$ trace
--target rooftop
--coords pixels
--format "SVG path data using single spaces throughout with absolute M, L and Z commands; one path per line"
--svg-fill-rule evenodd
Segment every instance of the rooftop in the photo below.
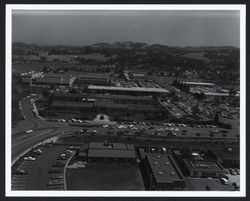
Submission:
M 88 98 L 105 99 L 121 99 L 138 100 L 152 100 L 152 97 L 150 96 L 139 96 L 123 95 L 119 95 L 103 94 L 105 95 L 101 94 L 89 94 L 79 93 L 75 94 L 67 93 L 58 92 L 54 92 L 54 95 L 59 96 L 64 96 L 77 97 Z
M 210 83 L 198 82 L 182 82 L 190 85 L 204 85 L 215 86 L 215 84 L 214 83 Z
M 117 143 L 103 143 L 91 142 L 93 143 L 89 143 L 89 147 L 88 154 L 89 157 L 101 157 L 126 158 L 135 158 L 136 156 L 134 146 L 129 144 Z
M 224 170 L 222 166 L 217 162 L 212 160 L 190 160 L 184 159 L 185 164 L 187 168 L 191 171 L 204 171 L 202 172 L 216 171 L 220 172 L 223 171 L 224 173 Z
M 169 93 L 169 91 L 165 89 L 161 88 L 151 88 L 135 87 L 123 87 L 107 86 L 99 86 L 91 85 L 93 86 L 88 86 L 88 89 L 93 90 L 93 89 L 98 90 L 106 90 L 115 91 L 113 90 L 118 91 L 129 91 L 140 92 L 144 92 L 161 93 Z
M 59 101 L 57 100 L 53 102 L 50 106 L 59 106 L 66 107 L 64 106 L 69 107 L 90 107 L 90 108 L 94 106 L 94 103 L 87 102 L 83 102 L 77 101 L 79 102 L 69 101 Z
M 182 174 L 175 163 L 171 155 L 163 154 L 151 154 L 147 153 L 146 156 L 147 159 L 151 168 L 155 179 L 157 183 L 165 183 L 183 180 L 183 176 Z
M 126 150 L 127 148 L 126 144 L 120 143 L 103 143 L 91 142 L 93 143 L 89 143 L 89 149 L 115 149 Z
M 114 150 L 106 149 L 108 150 L 100 149 L 89 149 L 88 153 L 88 157 L 101 157 L 118 158 L 134 158 L 136 157 L 135 152 L 134 150 Z

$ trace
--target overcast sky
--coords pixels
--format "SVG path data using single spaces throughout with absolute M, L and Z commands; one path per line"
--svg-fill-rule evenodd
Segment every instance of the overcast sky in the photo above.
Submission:
M 20 42 L 36 44 L 51 45 L 87 45 L 102 42 L 113 43 L 117 41 L 124 41 L 145 42 L 149 44 L 163 44 L 171 46 L 205 46 L 209 45 L 216 46 L 227 45 L 239 47 L 240 37 L 240 15 L 239 11 L 23 11 L 13 11 L 12 22 L 12 30 L 13 42 Z

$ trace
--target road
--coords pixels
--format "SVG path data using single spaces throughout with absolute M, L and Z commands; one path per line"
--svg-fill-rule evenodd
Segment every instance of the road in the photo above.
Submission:
M 13 160 L 26 150 L 38 143 L 46 139 L 57 135 L 62 133 L 63 132 L 73 132 L 78 131 L 82 128 L 80 127 L 74 127 L 70 126 L 66 123 L 48 122 L 39 118 L 34 115 L 32 111 L 33 109 L 30 98 L 24 98 L 22 101 L 21 106 L 22 110 L 21 111 L 22 115 L 25 116 L 25 121 L 21 121 L 16 127 L 12 129 L 12 151 L 11 155 Z M 31 129 L 34 131 L 32 133 L 26 134 L 25 131 L 29 129 Z

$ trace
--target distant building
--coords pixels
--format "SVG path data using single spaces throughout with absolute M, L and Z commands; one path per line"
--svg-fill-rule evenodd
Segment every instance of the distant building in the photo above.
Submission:
M 145 173 L 146 180 L 149 186 L 149 190 L 183 190 L 185 187 L 185 181 L 181 171 L 176 163 L 173 158 L 172 155 L 168 154 L 155 153 L 155 154 L 150 153 L 146 153 L 144 161 L 143 160 Z
M 146 95 L 164 95 L 169 94 L 169 91 L 165 89 L 161 88 L 157 88 L 147 87 L 149 88 L 143 87 L 125 87 L 107 86 L 89 86 L 88 89 L 90 92 L 97 93 L 107 93 L 121 95 L 135 95 L 139 96 Z
M 22 83 L 24 84 L 28 84 L 31 86 L 35 86 L 39 85 L 46 86 L 71 86 L 75 79 L 75 76 L 62 74 L 43 74 L 35 75 L 36 74 L 32 75 L 22 76 Z
M 209 83 L 199 82 L 182 82 L 182 83 L 187 85 L 191 87 L 205 87 L 210 88 L 214 88 L 217 86 L 213 83 Z
M 138 80 L 142 79 L 145 79 L 146 77 L 147 76 L 143 73 L 132 73 L 132 75 L 133 79 L 137 80 L 140 79 Z
M 74 81 L 73 85 L 76 86 L 80 86 L 78 87 L 89 85 L 102 85 L 107 86 L 111 84 L 110 79 L 111 78 L 107 75 L 105 75 L 93 73 L 93 74 L 80 75 L 76 77 L 76 79 Z

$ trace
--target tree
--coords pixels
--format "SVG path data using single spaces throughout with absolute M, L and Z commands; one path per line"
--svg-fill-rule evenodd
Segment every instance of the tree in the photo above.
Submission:
M 207 191 L 210 191 L 211 189 L 211 187 L 207 185 L 206 187 L 205 187 Z
M 204 92 L 198 93 L 196 93 L 198 92 L 194 93 L 195 98 L 199 100 L 202 100 L 206 98 L 206 96 Z
M 216 112 L 214 119 L 215 124 L 216 123 L 219 123 L 220 119 L 220 112 Z
M 230 100 L 236 96 L 237 92 L 232 86 L 229 90 L 229 100 Z
M 198 104 L 197 104 L 193 106 L 192 109 L 192 113 L 195 115 L 197 115 L 201 113 L 200 109 Z

